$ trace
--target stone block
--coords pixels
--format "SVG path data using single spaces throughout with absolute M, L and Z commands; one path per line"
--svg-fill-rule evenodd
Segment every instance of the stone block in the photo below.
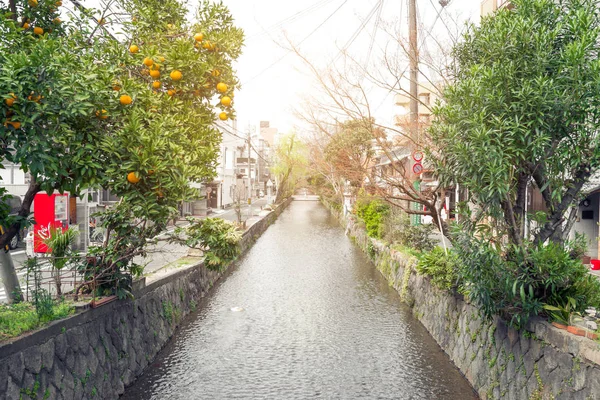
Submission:
M 71 371 L 74 377 L 77 378 L 82 378 L 86 376 L 86 373 L 88 369 L 87 357 L 82 354 L 83 353 L 79 353 L 75 355 L 75 360 L 73 369 Z
M 55 353 L 58 358 L 63 361 L 66 359 L 67 351 L 68 347 L 66 334 L 62 333 L 57 336 L 56 336 L 54 340 L 55 344 Z
M 23 351 L 23 357 L 25 368 L 29 371 L 34 374 L 38 374 L 41 369 L 42 361 L 40 347 L 38 346 L 32 346 Z
M 7 383 L 7 389 L 5 393 L 6 397 L 7 400 L 20 400 L 21 396 L 20 389 L 20 382 L 16 383 L 14 380 L 9 377 Z
M 65 364 L 68 370 L 73 371 L 73 369 L 75 365 L 75 353 L 72 348 L 68 347 L 67 352 L 65 359 Z
M 10 379 L 8 373 L 8 365 L 6 361 L 7 360 L 3 360 L 1 361 L 0 362 L 0 394 L 3 393 L 7 390 L 8 380 Z
M 25 368 L 23 357 L 23 352 L 19 352 L 12 355 L 8 360 L 8 370 L 9 374 L 13 379 L 16 383 L 21 383 L 23 379 L 23 375 Z
M 51 371 L 53 367 L 55 355 L 55 350 L 54 339 L 51 339 L 44 343 L 45 344 L 40 345 L 41 361 L 43 368 L 47 370 L 47 371 Z
M 62 381 L 61 382 L 61 390 L 68 388 L 72 390 L 75 388 L 75 379 L 71 372 L 67 369 L 64 372 Z
M 69 329 L 66 333 L 68 346 L 76 352 L 80 352 L 84 350 L 84 349 L 88 344 L 87 337 L 81 327 L 76 327 Z

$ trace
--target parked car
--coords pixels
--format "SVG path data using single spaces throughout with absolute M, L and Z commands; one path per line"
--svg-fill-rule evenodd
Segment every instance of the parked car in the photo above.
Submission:
M 17 215 L 20 209 L 22 204 L 22 200 L 19 196 L 11 195 L 7 195 L 6 200 L 10 208 L 9 214 L 10 216 Z M 9 244 L 9 249 L 13 250 L 13 249 L 17 248 L 19 244 L 24 237 L 24 231 L 20 230 L 11 240 Z M 4 227 L 0 227 L 0 231 L 4 233 Z

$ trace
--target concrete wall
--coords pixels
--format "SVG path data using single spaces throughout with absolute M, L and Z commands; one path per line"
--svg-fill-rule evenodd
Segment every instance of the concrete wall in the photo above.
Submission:
M 404 301 L 412 307 L 414 316 L 419 319 L 472 385 L 482 399 L 582 399 L 600 399 L 600 348 L 598 343 L 560 330 L 540 319 L 533 320 L 525 330 L 519 332 L 509 327 L 499 318 L 489 321 L 481 318 L 477 308 L 458 296 L 442 291 L 431 285 L 429 278 L 417 274 L 414 268 L 417 259 L 391 249 L 384 243 L 368 238 L 362 225 L 350 219 L 345 221 L 336 213 L 347 229 L 347 234 L 366 252 L 370 255 L 379 270 L 400 294 Z
M 210 290 L 222 274 L 208 270 L 201 263 L 178 271 L 159 279 L 146 286 L 142 284 L 135 291 L 135 300 L 117 301 L 95 309 L 88 309 L 69 318 L 51 323 L 48 327 L 0 346 L 0 399 L 86 399 L 90 398 L 115 399 L 140 375 L 175 332 L 180 322 L 190 313 L 196 310 L 196 305 Z M 241 244 L 242 251 L 246 251 L 277 217 L 289 203 L 291 199 L 256 223 L 245 232 Z

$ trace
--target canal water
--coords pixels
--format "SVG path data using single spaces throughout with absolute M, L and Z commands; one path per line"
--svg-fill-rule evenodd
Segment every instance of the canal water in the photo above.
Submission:
M 360 250 L 345 235 L 343 230 L 320 203 L 312 201 L 294 201 L 262 236 L 225 279 L 203 303 L 145 372 L 123 395 L 122 399 L 422 399 L 466 400 L 477 398 L 468 383 L 421 324 L 413 318 L 410 311 Z

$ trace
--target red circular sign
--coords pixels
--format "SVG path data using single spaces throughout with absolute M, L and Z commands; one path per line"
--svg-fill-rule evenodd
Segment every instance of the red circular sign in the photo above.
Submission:
M 417 174 L 421 174 L 423 172 L 423 168 L 422 164 L 418 163 L 415 163 L 412 168 L 414 173 Z
M 419 162 L 423 159 L 424 155 L 422 151 L 418 150 L 417 150 L 413 152 L 412 155 L 414 161 Z

